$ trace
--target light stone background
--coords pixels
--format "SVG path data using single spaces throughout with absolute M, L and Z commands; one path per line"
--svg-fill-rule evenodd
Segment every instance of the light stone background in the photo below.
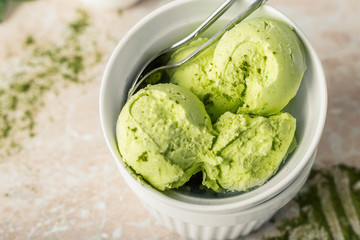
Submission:
M 117 43 L 135 23 L 153 10 L 165 4 L 171 0 L 144 0 L 119 14 L 115 11 L 93 9 L 83 5 L 79 1 L 63 0 L 40 0 L 21 4 L 16 7 L 5 22 L 0 25 L 0 66 L 6 65 L 8 56 L 5 52 L 10 50 L 13 58 L 22 58 L 21 43 L 30 34 L 38 38 L 61 37 L 60 28 L 74 17 L 75 9 L 80 7 L 90 13 L 100 48 L 104 55 L 103 61 L 94 69 L 96 77 L 90 83 L 83 85 L 72 85 L 60 90 L 58 94 L 50 93 L 46 96 L 46 104 L 36 116 L 35 138 L 24 139 L 26 151 L 7 158 L 0 162 L 0 239 L 183 239 L 162 226 L 151 217 L 122 179 L 103 138 L 99 123 L 98 108 L 99 88 L 102 74 L 107 60 Z M 279 9 L 297 23 L 306 34 L 321 58 L 327 78 L 329 98 L 328 116 L 323 136 L 320 143 L 316 165 L 320 167 L 328 167 L 339 162 L 360 167 L 360 38 L 360 1 L 356 0 L 291 0 L 270 0 L 269 4 Z M 261 239 L 262 236 L 276 233 L 275 223 L 269 223 L 245 239 Z M 292 207 L 289 203 L 277 214 L 276 219 L 280 219 L 292 214 Z

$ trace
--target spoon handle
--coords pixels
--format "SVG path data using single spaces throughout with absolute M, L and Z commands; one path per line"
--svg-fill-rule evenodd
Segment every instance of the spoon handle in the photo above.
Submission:
M 239 15 L 224 27 L 188 56 L 182 60 L 173 64 L 166 65 L 169 59 L 168 53 L 178 48 L 197 36 L 199 32 L 196 34 L 197 30 L 201 32 L 204 31 L 226 11 L 236 0 L 231 1 L 227 1 L 221 6 L 202 23 L 196 30 L 183 40 L 162 51 L 147 62 L 141 71 L 142 72 L 138 75 L 128 93 L 128 98 L 130 98 L 144 81 L 149 78 L 156 79 L 151 82 L 156 83 L 157 79 L 159 80 L 162 73 L 168 69 L 180 66 L 181 65 L 196 57 L 213 43 L 215 42 L 229 30 L 239 23 L 247 17 L 263 4 L 267 2 L 267 0 L 257 0 L 253 3 Z M 157 67 L 153 62 L 154 63 L 158 63 Z M 211 18 L 214 15 L 215 19 Z M 224 11 L 220 11 L 221 8 Z
M 229 9 L 237 0 L 227 0 L 219 7 L 207 18 L 191 33 L 186 37 L 163 51 L 166 52 L 170 50 L 174 50 L 177 49 L 190 41 L 195 38 L 200 34 L 207 30 L 211 25 Z
M 266 2 L 268 1 L 266 0 L 257 0 L 253 3 L 239 15 L 228 24 L 209 39 L 187 57 L 180 61 L 171 65 L 168 65 L 170 68 L 178 66 L 194 58 L 202 52 L 207 48 L 213 43 L 216 41 L 228 31 L 234 27 L 234 26 L 242 21 L 252 13 L 259 7 Z
M 165 49 L 161 51 L 148 60 L 141 69 L 136 77 L 134 82 L 132 86 L 129 91 L 128 96 L 129 98 L 133 94 L 136 89 L 135 88 L 138 84 L 139 80 L 141 79 L 148 73 L 152 70 L 162 65 L 166 64 L 170 57 L 171 53 L 175 51 L 205 31 L 220 17 L 238 0 L 227 0 L 205 19 L 194 31 L 184 38 L 176 43 Z

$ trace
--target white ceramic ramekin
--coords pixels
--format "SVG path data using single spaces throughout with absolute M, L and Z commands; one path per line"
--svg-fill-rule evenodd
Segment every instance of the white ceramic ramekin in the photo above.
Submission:
M 297 133 L 298 147 L 288 158 L 276 175 L 263 185 L 251 191 L 245 193 L 214 196 L 194 196 L 185 191 L 176 190 L 160 192 L 140 180 L 129 171 L 121 159 L 117 146 L 115 132 L 117 117 L 127 98 L 127 93 L 134 77 L 146 60 L 153 54 L 177 41 L 189 33 L 216 8 L 221 4 L 222 0 L 176 0 L 155 11 L 142 20 L 126 34 L 114 51 L 105 70 L 100 92 L 100 116 L 103 132 L 108 145 L 125 180 L 132 189 L 139 197 L 150 212 L 155 216 L 166 226 L 182 235 L 196 239 L 226 239 L 245 235 L 258 228 L 295 195 L 303 184 L 312 166 L 325 121 L 327 105 L 327 93 L 325 76 L 319 59 L 313 48 L 301 30 L 289 19 L 277 10 L 268 5 L 263 6 L 251 15 L 251 17 L 268 16 L 280 19 L 292 26 L 296 30 L 304 45 L 307 58 L 307 70 L 297 95 L 289 104 L 285 110 L 291 113 L 297 120 Z M 236 2 L 212 28 L 206 34 L 211 34 L 238 15 L 240 11 L 249 5 L 251 1 L 244 0 Z
M 240 210 L 236 210 L 225 205 L 218 205 L 214 200 L 213 205 L 222 207 L 222 209 L 212 209 L 209 205 L 197 204 L 188 204 L 184 202 L 180 204 L 172 203 L 166 199 L 158 198 L 151 193 L 140 188 L 137 185 L 131 178 L 129 180 L 129 175 L 125 175 L 125 180 L 140 198 L 142 203 L 149 212 L 164 225 L 173 231 L 185 237 L 198 240 L 217 239 L 233 239 L 240 236 L 244 236 L 257 229 L 265 223 L 282 207 L 291 200 L 304 184 L 309 174 L 314 161 L 316 153 L 314 153 L 305 167 L 301 172 L 299 176 L 294 179 L 283 191 L 274 196 L 270 199 L 255 206 Z M 231 202 L 237 201 L 234 197 Z M 182 199 L 176 197 L 173 199 Z

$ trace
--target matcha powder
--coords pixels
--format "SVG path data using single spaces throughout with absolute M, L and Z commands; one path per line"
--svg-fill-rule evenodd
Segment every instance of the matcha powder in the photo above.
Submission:
M 298 206 L 298 216 L 282 223 L 279 228 L 281 235 L 277 237 L 269 238 L 265 238 L 268 240 L 299 240 L 306 239 L 313 240 L 317 239 L 322 240 L 339 240 L 343 239 L 360 240 L 360 169 L 355 168 L 343 165 L 338 165 L 328 170 L 320 170 L 322 171 L 313 170 L 307 182 L 295 199 Z
M 24 148 L 21 143 L 24 138 L 30 138 L 35 135 L 34 128 L 36 124 L 35 117 L 37 113 L 44 103 L 44 95 L 50 91 L 57 92 L 59 87 L 63 87 L 69 84 L 82 84 L 90 81 L 95 76 L 89 76 L 85 70 L 90 69 L 100 61 L 102 56 L 97 49 L 97 43 L 90 37 L 86 35 L 88 29 L 90 24 L 89 20 L 89 16 L 84 10 L 77 10 L 76 17 L 72 22 L 68 23 L 65 29 L 64 37 L 59 42 L 50 40 L 38 41 L 33 36 L 29 36 L 23 41 L 24 49 L 23 57 L 10 69 L 0 72 L 0 160 L 5 157 L 21 151 Z

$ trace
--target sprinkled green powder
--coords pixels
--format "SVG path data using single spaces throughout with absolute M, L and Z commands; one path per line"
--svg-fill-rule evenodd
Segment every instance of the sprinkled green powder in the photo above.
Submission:
M 35 43 L 35 39 L 31 36 L 28 36 L 25 40 L 25 45 L 31 45 Z
M 281 233 L 279 237 L 266 238 L 267 240 L 304 239 L 345 239 L 360 240 L 360 189 L 356 187 L 360 180 L 360 169 L 355 168 L 342 165 L 338 165 L 327 171 L 319 171 L 313 170 L 306 184 L 295 199 L 299 209 L 299 213 L 298 217 L 288 220 L 280 225 L 279 229 Z
M 119 17 L 123 16 L 123 9 L 118 9 L 117 12 L 118 16 L 121 16 Z
M 91 37 L 86 37 L 86 33 L 90 25 L 90 18 L 88 13 L 82 10 L 77 10 L 77 15 L 76 19 L 68 24 L 64 38 L 61 42 L 51 40 L 39 41 L 32 36 L 28 36 L 24 41 L 24 55 L 13 69 L 9 69 L 5 72 L 0 72 L 0 160 L 4 157 L 13 154 L 22 150 L 21 142 L 27 137 L 33 137 L 35 134 L 34 129 L 36 125 L 35 117 L 40 108 L 44 105 L 44 98 L 45 94 L 51 91 L 57 91 L 57 88 L 72 83 L 77 83 L 77 84 L 89 82 L 92 78 L 85 74 L 86 69 L 90 69 L 101 60 L 102 54 L 98 51 L 96 41 Z
M 70 29 L 71 29 L 74 34 L 83 34 L 85 30 L 86 30 L 89 25 L 89 15 L 84 10 L 78 9 L 77 11 L 79 15 L 79 18 L 74 21 L 69 23 L 68 25 Z

